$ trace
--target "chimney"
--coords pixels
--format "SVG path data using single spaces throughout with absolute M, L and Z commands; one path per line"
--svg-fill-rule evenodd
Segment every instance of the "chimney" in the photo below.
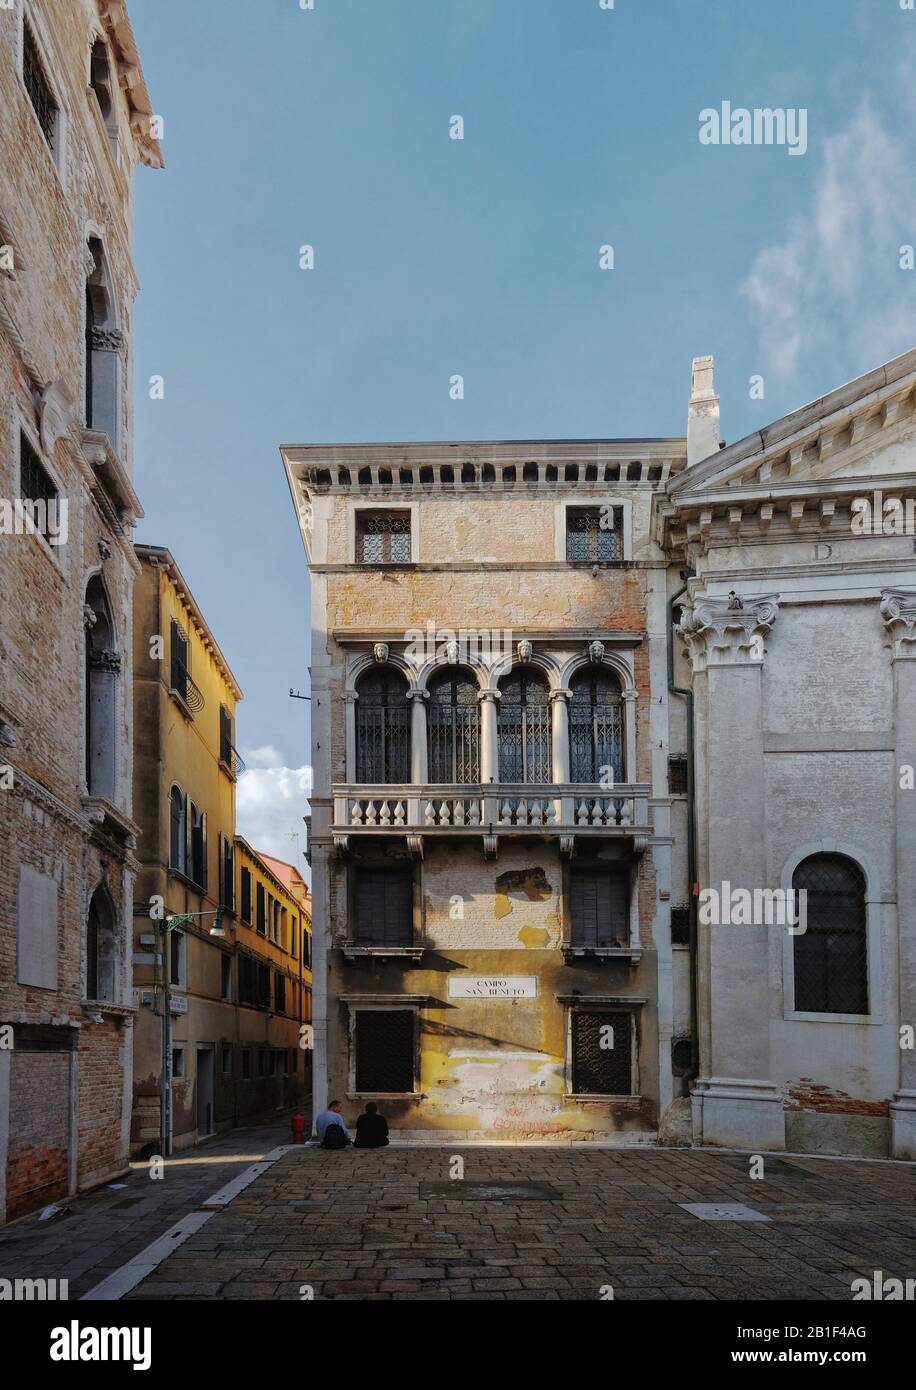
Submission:
M 719 398 L 714 389 L 713 378 L 714 359 L 711 355 L 693 358 L 691 393 L 688 412 L 687 459 L 688 467 L 718 452 L 720 442 L 720 419 Z

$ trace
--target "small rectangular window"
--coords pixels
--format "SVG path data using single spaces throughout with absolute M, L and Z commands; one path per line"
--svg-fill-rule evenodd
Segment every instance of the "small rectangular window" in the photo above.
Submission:
M 383 1009 L 362 1009 L 357 1012 L 355 1027 L 355 1084 L 357 1092 L 410 1093 L 414 1090 L 415 1064 L 415 1012 L 411 1010 Z
M 275 1012 L 279 1014 L 285 1014 L 286 1010 L 286 980 L 284 976 L 277 972 L 275 978 Z
M 671 939 L 673 945 L 690 945 L 690 908 L 688 904 L 671 907 Z
M 257 962 L 258 1008 L 269 1009 L 271 1004 L 270 985 L 270 968 L 266 962 Z
M 182 1047 L 177 1047 L 172 1049 L 172 1079 L 183 1079 L 185 1076 L 185 1049 Z
M 686 756 L 677 755 L 670 758 L 668 763 L 669 785 L 669 794 L 674 795 L 686 795 L 688 790 L 688 768 Z
M 32 105 L 49 148 L 55 152 L 58 114 L 58 107 L 53 95 L 31 26 L 25 21 L 23 37 L 23 79 Z
M 232 994 L 232 958 L 226 951 L 221 954 L 221 998 L 224 1000 L 231 1000 Z
M 627 1096 L 634 1094 L 633 1068 L 635 1016 L 632 1012 L 574 1009 L 571 1020 L 571 1090 L 577 1094 L 616 1095 Z
M 570 944 L 577 947 L 599 949 L 627 945 L 630 936 L 629 919 L 629 905 L 630 891 L 628 870 L 617 870 L 573 868 L 570 872 Z
M 371 564 L 405 563 L 411 560 L 411 515 L 404 511 L 373 512 L 361 511 L 357 513 L 357 539 L 356 554 L 358 563 Z
M 246 1080 L 250 1079 L 252 1074 L 251 1059 L 251 1048 L 244 1048 L 242 1051 L 242 1079 Z
M 225 1045 L 222 1048 L 222 1073 L 224 1077 L 231 1077 L 232 1073 L 232 1066 L 233 1050 L 231 1046 Z
M 239 1003 L 253 1007 L 256 1003 L 256 984 L 255 961 L 250 955 L 242 954 L 238 956 L 238 989 Z
M 256 888 L 256 929 L 259 934 L 266 935 L 266 896 L 264 884 L 257 883 Z
M 587 508 L 568 508 L 566 514 L 566 543 L 567 561 L 571 563 L 592 563 L 616 561 L 622 557 L 620 509 L 607 505 Z
M 183 987 L 185 978 L 185 961 L 186 939 L 184 933 L 173 929 L 169 934 L 170 942 L 170 983 L 177 987 Z
M 413 890 L 411 870 L 402 868 L 358 868 L 355 873 L 355 891 L 354 918 L 352 926 L 354 942 L 361 945 L 398 947 L 411 945 L 413 940 L 412 911 Z
M 56 485 L 26 435 L 20 433 L 20 495 L 18 499 L 22 509 L 23 528 L 27 530 L 33 528 L 49 542 L 60 535 L 60 519 L 58 513 L 59 494 Z

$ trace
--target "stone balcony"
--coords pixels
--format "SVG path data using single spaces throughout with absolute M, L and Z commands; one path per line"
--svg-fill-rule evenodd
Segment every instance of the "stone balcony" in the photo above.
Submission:
M 334 785 L 332 833 L 336 849 L 347 853 L 355 836 L 406 835 L 413 853 L 422 858 L 424 837 L 482 837 L 486 857 L 496 857 L 500 837 L 538 836 L 559 839 L 562 852 L 571 853 L 577 837 L 611 837 L 630 841 L 634 853 L 643 853 L 653 832 L 650 816 L 650 788 L 648 784 L 622 784 L 609 788 L 596 784 L 500 784 L 476 785 L 418 784 L 386 785 Z

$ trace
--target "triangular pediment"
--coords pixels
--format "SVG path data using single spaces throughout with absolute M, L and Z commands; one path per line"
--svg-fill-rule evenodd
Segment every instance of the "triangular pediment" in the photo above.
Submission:
M 751 436 L 690 467 L 669 485 L 668 496 L 677 507 L 691 506 L 713 497 L 721 501 L 744 494 L 759 496 L 761 489 L 820 492 L 840 484 L 843 491 L 859 482 L 916 479 L 916 349 L 779 420 Z

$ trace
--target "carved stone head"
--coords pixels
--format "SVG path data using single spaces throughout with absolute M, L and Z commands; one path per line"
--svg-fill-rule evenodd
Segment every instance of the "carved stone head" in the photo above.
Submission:
M 527 639 L 523 639 L 517 643 L 517 653 L 518 659 L 521 663 L 525 663 L 530 660 L 533 650 L 532 643 Z
M 379 663 L 383 663 L 387 662 L 389 655 L 389 646 L 385 643 L 380 642 L 373 645 L 373 653 L 375 661 Z
M 606 649 L 604 643 L 598 640 L 595 640 L 588 644 L 588 654 L 591 662 L 598 664 L 604 659 Z

